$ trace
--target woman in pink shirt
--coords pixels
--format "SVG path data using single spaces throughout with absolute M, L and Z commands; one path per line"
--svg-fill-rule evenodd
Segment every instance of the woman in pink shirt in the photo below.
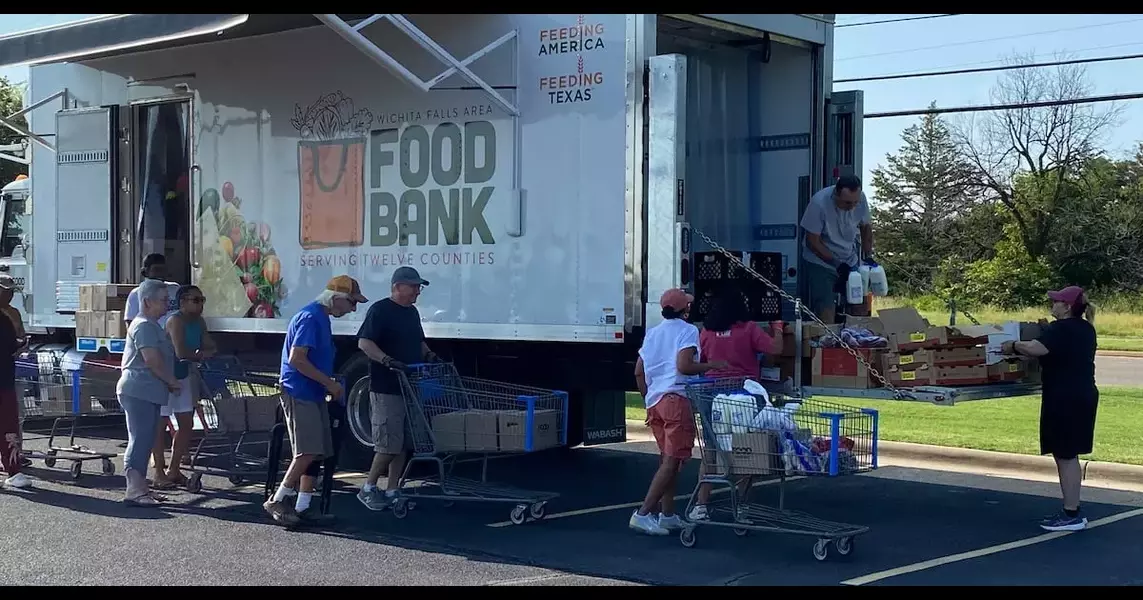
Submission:
M 701 355 L 705 361 L 724 361 L 729 365 L 725 368 L 708 371 L 705 376 L 715 378 L 742 378 L 759 379 L 761 371 L 759 354 L 780 355 L 783 349 L 783 322 L 777 321 L 769 323 L 773 336 L 751 321 L 742 291 L 729 286 L 715 297 L 711 310 L 704 319 L 699 338 Z M 696 504 L 687 517 L 692 520 L 708 519 L 707 504 L 711 491 L 711 484 L 702 484 L 700 488 Z M 713 437 L 704 425 L 703 430 L 705 447 L 715 449 Z M 706 459 L 700 464 L 700 477 L 706 474 Z M 740 493 L 744 490 L 739 483 Z

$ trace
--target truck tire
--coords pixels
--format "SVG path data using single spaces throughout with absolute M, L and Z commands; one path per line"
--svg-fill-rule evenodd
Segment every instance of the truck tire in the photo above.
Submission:
M 344 436 L 341 450 L 342 456 L 339 461 L 339 469 L 368 471 L 374 455 L 370 420 L 369 401 L 369 358 L 358 350 L 343 364 L 338 373 L 345 381 L 346 405 L 346 432 Z

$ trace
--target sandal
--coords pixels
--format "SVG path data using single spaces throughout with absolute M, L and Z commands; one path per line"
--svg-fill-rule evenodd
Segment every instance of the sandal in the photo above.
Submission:
M 167 502 L 169 499 L 167 495 L 155 492 L 156 491 L 151 491 L 147 493 L 147 496 L 159 503 Z
M 156 507 L 160 505 L 160 502 L 149 494 L 145 493 L 132 498 L 124 498 L 123 503 L 130 506 L 147 507 Z

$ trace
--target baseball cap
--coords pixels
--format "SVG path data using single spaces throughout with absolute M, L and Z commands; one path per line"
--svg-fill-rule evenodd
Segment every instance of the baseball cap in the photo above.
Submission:
M 670 308 L 676 311 L 681 311 L 685 310 L 687 306 L 693 302 L 694 297 L 683 290 L 678 288 L 673 288 L 665 291 L 660 298 L 660 306 Z
M 345 294 L 352 300 L 359 303 L 363 303 L 368 302 L 368 299 L 362 295 L 359 283 L 354 279 L 346 275 L 340 275 L 331 279 L 327 284 L 326 289 L 328 290 Z
M 391 284 L 398 284 L 398 283 L 414 285 L 429 285 L 429 281 L 423 279 L 415 268 L 407 266 L 402 266 L 395 270 L 391 278 Z
M 0 273 L 0 288 L 11 291 L 15 290 L 16 284 L 14 278 L 10 275 L 6 273 Z
M 1083 289 L 1077 286 L 1070 286 L 1058 291 L 1049 291 L 1047 295 L 1052 301 L 1061 302 L 1073 307 L 1077 302 L 1085 301 L 1085 294 Z

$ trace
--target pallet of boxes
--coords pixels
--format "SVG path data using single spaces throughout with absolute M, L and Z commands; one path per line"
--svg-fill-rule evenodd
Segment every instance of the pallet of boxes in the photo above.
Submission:
M 117 339 L 124 339 L 126 335 L 126 324 L 123 317 L 128 295 L 135 286 L 123 284 L 81 284 L 80 289 L 80 297 L 79 310 L 75 313 L 76 337 L 87 337 Z

